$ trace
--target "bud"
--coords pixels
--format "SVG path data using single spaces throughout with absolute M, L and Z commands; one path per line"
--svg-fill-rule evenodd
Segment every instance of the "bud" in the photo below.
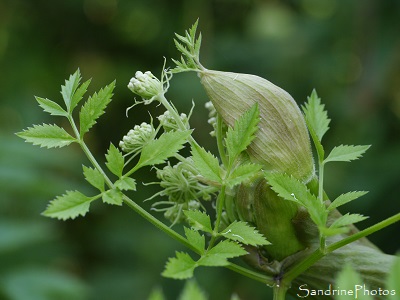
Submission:
M 141 150 L 145 144 L 154 138 L 156 134 L 154 127 L 150 124 L 144 122 L 140 125 L 135 125 L 133 129 L 132 129 L 123 137 L 122 141 L 120 141 L 119 145 L 122 150 L 128 153 L 137 152 Z
M 174 118 L 168 110 L 161 115 L 157 117 L 161 125 L 166 132 L 174 130 L 179 130 L 179 127 Z M 188 129 L 190 128 L 187 114 L 181 113 L 179 117 L 184 125 L 185 123 L 186 128 Z
M 265 169 L 274 172 L 284 172 L 291 175 L 304 182 L 308 182 L 314 174 L 314 166 L 310 141 L 304 118 L 299 108 L 294 100 L 287 92 L 263 78 L 253 75 L 207 70 L 201 70 L 199 74 L 201 82 L 214 106 L 227 125 L 233 126 L 235 121 L 247 110 L 258 101 L 261 119 L 256 137 L 247 150 L 253 160 L 263 165 Z
M 144 72 L 138 71 L 135 73 L 135 77 L 131 78 L 130 83 L 129 81 L 128 87 L 132 92 L 140 96 L 144 99 L 149 100 L 158 95 L 164 93 L 164 87 L 162 82 L 158 79 L 149 71 Z

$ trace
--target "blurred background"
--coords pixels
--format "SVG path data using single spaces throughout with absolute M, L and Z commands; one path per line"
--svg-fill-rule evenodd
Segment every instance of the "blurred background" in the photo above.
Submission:
M 25 143 L 13 134 L 31 125 L 45 122 L 66 125 L 63 120 L 46 115 L 37 105 L 34 95 L 61 102 L 60 84 L 79 67 L 84 79 L 93 78 L 89 94 L 116 79 L 117 85 L 113 99 L 105 114 L 87 137 L 89 145 L 100 161 L 104 161 L 104 154 L 110 142 L 116 144 L 130 128 L 150 119 L 147 109 L 154 116 L 161 112 L 154 106 L 136 107 L 126 119 L 124 110 L 133 103 L 134 96 L 125 86 L 137 70 L 150 70 L 155 74 L 160 74 L 164 55 L 168 60 L 179 57 L 173 43 L 174 32 L 183 33 L 198 17 L 203 35 L 202 62 L 207 68 L 255 74 L 266 78 L 285 89 L 302 105 L 314 87 L 325 104 L 331 118 L 331 129 L 324 138 L 327 149 L 342 144 L 373 144 L 364 158 L 351 164 L 341 163 L 327 167 L 326 189 L 331 196 L 353 190 L 370 190 L 368 194 L 345 208 L 371 217 L 358 226 L 364 228 L 400 211 L 399 191 L 400 175 L 400 2 L 395 0 L 380 1 L 292 0 L 279 1 L 233 0 L 174 0 L 84 0 L 58 1 L 0 0 L 0 299 L 22 300 L 61 299 L 146 299 L 154 287 L 162 288 L 168 299 L 176 299 L 184 283 L 162 278 L 160 274 L 167 259 L 182 247 L 125 207 L 113 207 L 94 202 L 87 217 L 65 222 L 45 218 L 40 215 L 49 201 L 65 191 L 78 189 L 90 195 L 94 192 L 82 178 L 82 164 L 90 165 L 77 146 L 54 150 L 41 149 Z M 222 268 L 196 269 L 196 279 L 212 299 L 229 299 L 234 292 L 242 299 L 272 299 L 269 288 Z M 214 150 L 213 140 L 208 136 L 207 112 L 203 106 L 207 100 L 195 74 L 179 74 L 173 78 L 168 96 L 181 111 L 189 112 L 192 100 L 197 104 L 191 122 L 197 138 L 209 149 Z M 400 249 L 398 223 L 369 237 L 385 252 L 393 254 Z M 140 186 L 133 198 L 139 203 L 157 191 L 157 186 Z M 145 169 L 139 181 L 149 182 L 154 180 L 153 173 Z

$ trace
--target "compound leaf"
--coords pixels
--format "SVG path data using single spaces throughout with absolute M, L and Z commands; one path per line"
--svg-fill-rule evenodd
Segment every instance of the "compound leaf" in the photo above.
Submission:
M 328 210 L 330 211 L 349 202 L 354 200 L 368 193 L 369 192 L 363 191 L 357 191 L 353 192 L 350 192 L 343 194 L 339 196 L 329 205 Z
M 209 216 L 204 212 L 202 212 L 198 210 L 188 210 L 184 211 L 184 213 L 188 218 L 192 228 L 206 232 L 212 233 L 211 221 Z
M 41 147 L 51 148 L 58 147 L 63 147 L 68 145 L 72 143 L 72 142 L 76 142 L 76 139 L 69 134 L 62 128 L 56 125 L 45 124 L 41 125 L 33 125 L 33 127 L 29 127 L 25 130 L 16 134 L 18 136 L 33 144 L 34 145 L 38 145 Z
M 221 172 L 218 159 L 213 155 L 200 146 L 194 145 L 191 152 L 192 153 L 193 161 L 200 174 L 205 178 L 212 181 L 216 182 L 221 183 Z
M 330 227 L 331 228 L 338 228 L 350 225 L 364 220 L 368 218 L 369 217 L 358 214 L 351 214 L 347 213 L 334 221 Z
M 259 114 L 258 104 L 256 103 L 237 120 L 236 120 L 233 128 L 229 126 L 226 136 L 225 141 L 229 157 L 230 163 L 234 163 L 233 162 L 241 152 L 245 150 L 254 138 L 256 132 L 258 128 L 257 126 L 260 119 Z
M 53 101 L 46 98 L 36 97 L 35 98 L 39 104 L 43 109 L 45 111 L 55 116 L 67 116 L 68 114 L 60 105 Z
M 122 177 L 116 181 L 114 186 L 121 190 L 131 190 L 135 191 L 136 189 L 136 183 L 135 179 L 128 177 Z
M 153 165 L 158 164 L 165 162 L 168 158 L 173 156 L 181 149 L 182 149 L 192 131 L 186 130 L 184 131 L 170 131 L 162 134 L 158 139 L 152 140 L 145 145 L 142 150 L 140 158 L 138 164 L 141 167 L 149 165 Z
M 260 245 L 266 245 L 270 244 L 263 235 L 258 232 L 259 231 L 245 222 L 240 221 L 236 221 L 232 223 L 219 234 L 224 237 L 247 245 L 251 245 L 255 246 Z
M 223 240 L 204 254 L 198 262 L 199 265 L 208 266 L 224 266 L 229 263 L 227 259 L 242 256 L 248 253 L 237 243 L 232 241 L 227 240 Z
M 316 90 L 314 89 L 309 97 L 308 96 L 308 101 L 302 108 L 305 115 L 306 122 L 308 126 L 316 135 L 319 141 L 321 142 L 322 138 L 329 128 L 330 119 L 328 118 L 327 113 L 325 109 L 325 105 L 321 104 L 321 100 L 318 96 Z
M 123 202 L 123 195 L 119 190 L 113 189 L 111 189 L 102 194 L 102 196 L 103 202 L 108 204 L 121 206 Z
M 107 162 L 106 163 L 107 168 L 114 174 L 119 177 L 121 178 L 124 165 L 124 158 L 122 153 L 112 144 L 110 144 L 110 147 L 107 152 L 106 157 Z
M 161 274 L 165 277 L 177 279 L 187 279 L 193 277 L 193 272 L 197 264 L 187 253 L 181 252 L 176 252 L 176 257 L 172 258 L 169 258 L 164 271 Z
M 83 172 L 86 180 L 93 186 L 98 189 L 102 192 L 104 192 L 104 183 L 105 183 L 103 175 L 96 169 L 91 168 L 89 167 L 83 166 Z
M 115 86 L 115 81 L 101 89 L 99 92 L 93 94 L 85 103 L 82 107 L 79 115 L 80 119 L 80 132 L 82 138 L 96 122 L 97 119 L 103 114 L 105 109 L 110 102 L 113 95 L 113 91 Z
M 95 198 L 88 197 L 78 191 L 68 191 L 63 195 L 58 197 L 50 202 L 46 209 L 43 213 L 43 215 L 48 217 L 61 219 L 64 220 L 69 219 L 73 219 L 79 215 L 84 216 L 89 210 L 90 204 Z
M 250 163 L 246 163 L 248 164 L 243 164 L 234 169 L 234 171 L 232 172 L 227 180 L 227 185 L 231 188 L 236 185 L 250 178 L 256 174 L 256 173 L 262 169 L 261 165 Z
M 324 161 L 324 163 L 335 161 L 340 161 L 347 162 L 358 159 L 359 158 L 370 148 L 370 145 L 361 145 L 357 146 L 349 145 L 339 145 L 341 146 L 334 147 L 328 156 Z
M 69 79 L 65 81 L 65 85 L 61 85 L 61 93 L 67 108 L 67 112 L 72 112 L 71 105 L 72 99 L 75 92 L 79 85 L 81 78 L 80 70 L 78 68 L 77 70 L 74 74 L 70 75 Z
M 187 240 L 200 252 L 198 253 L 203 253 L 205 248 L 205 237 L 199 233 L 199 231 L 185 227 L 184 228 L 185 234 L 187 238 Z
M 194 300 L 206 300 L 208 299 L 203 291 L 194 280 L 188 280 L 185 284 L 184 288 L 179 297 L 178 300 L 189 300 L 187 299 Z
M 70 111 L 72 111 L 78 104 L 82 99 L 87 90 L 88 87 L 91 81 L 91 79 L 90 79 L 86 81 L 79 86 L 74 93 L 71 102 L 71 106 Z

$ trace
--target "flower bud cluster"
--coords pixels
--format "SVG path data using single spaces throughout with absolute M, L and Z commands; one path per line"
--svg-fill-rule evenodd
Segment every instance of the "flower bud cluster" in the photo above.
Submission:
M 173 117 L 169 111 L 165 111 L 164 114 L 161 115 L 156 118 L 160 121 L 160 123 L 165 132 L 177 130 L 179 129 L 179 127 L 176 122 L 176 121 Z M 188 129 L 190 128 L 187 115 L 183 113 L 181 113 L 180 116 L 180 118 L 183 123 L 186 127 Z
M 123 137 L 122 141 L 120 141 L 119 145 L 122 150 L 127 153 L 136 152 L 140 151 L 146 143 L 147 143 L 155 137 L 156 132 L 153 126 L 144 122 L 140 125 L 135 125 L 133 129 L 129 130 L 129 132 Z
M 209 116 L 208 122 L 213 128 L 214 130 L 210 132 L 210 135 L 214 137 L 215 135 L 215 131 L 217 126 L 217 122 L 216 118 L 217 116 L 217 112 L 212 102 L 210 101 L 209 101 L 205 103 L 205 107 L 209 112 L 208 118 Z
M 157 169 L 157 177 L 161 180 L 159 184 L 164 189 L 154 196 L 167 196 L 169 201 L 161 201 L 153 204 L 152 206 L 155 211 L 163 211 L 166 219 L 170 220 L 173 224 L 187 220 L 182 210 L 187 210 L 200 209 L 202 206 L 199 200 L 211 200 L 211 196 L 215 191 L 214 187 L 209 187 L 200 183 L 193 172 L 191 170 L 191 161 L 187 160 L 187 161 L 179 163 L 173 166 L 169 165 L 169 164 L 162 169 Z M 164 208 L 157 208 L 162 205 L 167 207 Z
M 135 73 L 135 77 L 131 78 L 130 83 L 129 81 L 128 87 L 132 92 L 140 96 L 144 99 L 150 99 L 164 92 L 164 88 L 162 82 L 158 79 L 149 71 L 144 72 L 138 71 Z

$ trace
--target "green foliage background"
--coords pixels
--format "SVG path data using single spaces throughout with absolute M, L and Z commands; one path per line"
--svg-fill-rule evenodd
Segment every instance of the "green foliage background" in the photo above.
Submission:
M 47 219 L 40 215 L 49 200 L 69 189 L 90 190 L 81 173 L 81 164 L 88 164 L 76 145 L 63 149 L 43 150 L 24 143 L 13 134 L 34 123 L 55 122 L 38 107 L 33 95 L 60 100 L 59 88 L 65 78 L 79 67 L 85 80 L 92 77 L 91 93 L 116 78 L 115 96 L 105 115 L 88 135 L 89 143 L 99 157 L 103 156 L 111 141 L 116 144 L 131 127 L 149 119 L 144 107 L 135 108 L 126 119 L 124 109 L 132 104 L 133 96 L 125 86 L 137 70 L 149 70 L 159 75 L 164 57 L 178 57 L 172 40 L 174 32 L 183 33 L 198 17 L 203 35 L 202 63 L 208 68 L 259 75 L 286 89 L 301 105 L 314 87 L 322 98 L 332 120 L 331 129 L 324 139 L 327 146 L 341 144 L 373 144 L 363 159 L 349 165 L 345 163 L 326 168 L 326 190 L 333 195 L 352 190 L 371 190 L 369 194 L 347 207 L 350 211 L 370 215 L 359 227 L 364 228 L 399 211 L 400 141 L 400 2 L 394 0 L 380 1 L 293 0 L 275 1 L 233 0 L 172 1 L 154 0 L 89 0 L 57 1 L 1 0 L 0 5 L 0 299 L 24 300 L 49 299 L 145 299 L 154 286 L 161 286 L 170 299 L 176 298 L 184 283 L 160 277 L 166 258 L 182 247 L 126 208 L 95 204 L 87 217 L 65 222 Z M 242 299 L 268 299 L 271 290 L 227 270 L 219 269 L 196 270 L 197 280 L 212 299 L 228 299 L 234 290 Z M 192 119 L 196 138 L 212 149 L 205 105 L 206 97 L 194 73 L 175 75 L 168 95 L 181 110 L 188 112 L 193 98 L 197 109 Z M 393 254 L 399 249 L 399 224 L 370 236 L 384 251 Z M 155 192 L 152 187 L 139 187 L 134 200 L 141 202 Z M 141 172 L 144 183 L 154 180 L 150 172 Z M 155 116 L 160 112 L 153 105 L 151 113 Z

